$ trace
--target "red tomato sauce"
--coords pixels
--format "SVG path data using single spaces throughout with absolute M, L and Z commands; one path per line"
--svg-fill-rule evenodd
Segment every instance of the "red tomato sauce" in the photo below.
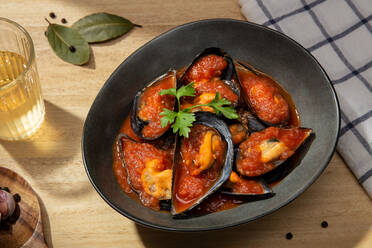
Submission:
M 217 92 L 220 94 L 220 98 L 224 98 L 230 101 L 233 105 L 237 105 L 239 98 L 232 90 L 229 86 L 217 78 L 214 78 L 210 81 L 200 81 L 195 83 L 194 87 L 196 92 L 195 97 L 182 97 L 181 102 L 181 109 L 189 107 L 200 104 L 205 104 L 211 102 L 215 97 Z M 196 108 L 192 109 L 192 111 L 204 111 L 215 112 L 211 107 L 203 106 L 204 107 Z
M 196 62 L 186 73 L 184 77 L 184 79 L 185 83 L 189 83 L 193 81 L 209 80 L 213 77 L 217 77 L 221 76 L 222 72 L 226 67 L 227 63 L 223 57 L 211 54 L 203 57 Z
M 215 161 L 211 167 L 205 170 L 201 171 L 194 167 L 193 160 L 198 157 L 199 149 L 202 144 L 202 138 L 208 131 L 217 132 L 213 129 L 202 125 L 194 125 L 189 134 L 189 138 L 182 140 L 180 151 L 181 151 L 181 159 L 179 159 L 177 173 L 175 176 L 175 182 L 173 195 L 174 195 L 173 203 L 177 212 L 181 212 L 192 205 L 211 188 L 221 175 L 221 169 L 225 160 L 226 146 L 224 141 L 220 142 L 218 147 L 214 151 L 214 157 Z
M 227 84 L 220 80 L 220 76 L 222 75 L 222 71 L 227 67 L 227 63 L 223 57 L 215 55 L 208 55 L 198 60 L 191 68 L 186 71 L 183 81 L 185 83 L 195 82 L 194 86 L 196 93 L 196 97 L 184 97 L 182 100 L 182 108 L 186 108 L 198 104 L 204 104 L 209 102 L 214 99 L 215 94 L 219 93 L 223 99 L 224 97 L 235 105 L 238 103 L 239 97 L 234 92 Z M 213 109 L 208 107 L 202 107 L 202 109 L 194 109 L 194 111 L 200 110 L 213 112 Z M 206 92 L 208 96 L 206 98 Z
M 254 180 L 249 180 L 241 178 L 240 179 L 238 182 L 232 184 L 232 192 L 237 193 L 256 194 L 262 194 L 264 193 L 264 189 L 260 183 Z
M 263 194 L 265 190 L 264 190 L 263 186 L 258 182 L 259 181 L 246 179 L 240 176 L 235 172 L 230 173 L 229 181 L 225 184 L 225 187 L 229 188 L 233 193 L 250 194 Z
M 288 123 L 294 126 L 300 126 L 299 117 L 294 105 L 293 101 L 288 93 L 270 77 L 267 75 L 262 73 L 258 76 L 250 71 L 237 67 L 237 72 L 242 86 L 242 90 L 244 90 L 247 97 L 253 110 L 260 119 L 272 124 L 279 124 Z
M 115 178 L 122 190 L 132 197 L 135 198 L 137 197 L 130 187 L 127 180 L 127 174 L 125 169 L 124 168 L 120 159 L 119 148 L 117 142 L 115 142 L 113 148 L 113 170 Z M 130 137 L 140 142 L 140 138 L 132 131 L 130 121 L 130 115 L 128 115 L 123 124 L 121 128 L 119 133 L 124 133 L 128 135 Z
M 140 137 L 137 136 L 134 132 L 131 127 L 131 120 L 130 115 L 132 114 L 129 114 L 124 121 L 124 122 L 119 132 L 119 133 L 123 133 L 127 135 L 137 141 L 142 141 Z
M 115 177 L 119 185 L 123 191 L 132 196 L 135 196 L 134 192 L 133 192 L 128 183 L 127 178 L 127 174 L 125 169 L 124 168 L 120 159 L 119 150 L 119 145 L 118 147 L 115 143 L 114 148 L 113 168 L 113 169 Z
M 217 191 L 210 196 L 193 210 L 193 211 L 196 215 L 201 214 L 207 214 L 230 209 L 238 206 L 246 202 L 247 202 L 247 200 L 240 197 L 238 197 L 221 193 L 221 192 Z
M 204 93 L 220 93 L 221 97 L 225 98 L 234 104 L 238 103 L 238 95 L 235 94 L 228 85 L 219 80 L 215 78 L 209 81 L 199 81 L 195 83 L 194 87 L 196 91 L 196 96 L 199 96 Z
M 238 172 L 243 175 L 248 176 L 258 176 L 270 171 L 276 167 L 271 161 L 263 163 L 262 161 L 260 145 L 263 141 L 273 139 L 277 139 L 281 142 L 285 144 L 286 148 L 280 155 L 278 159 L 283 160 L 289 158 L 303 141 L 307 137 L 308 133 L 306 130 L 296 127 L 289 128 L 287 129 L 275 127 L 270 127 L 260 132 L 256 132 L 251 134 L 247 140 L 240 144 L 239 149 L 239 157 L 236 164 Z
M 164 133 L 169 127 L 169 125 L 163 128 L 162 129 L 160 120 L 162 116 L 158 115 L 163 111 L 163 107 L 172 110 L 173 110 L 174 106 L 175 97 L 171 95 L 160 95 L 159 92 L 164 89 L 175 88 L 174 81 L 175 80 L 174 76 L 168 76 L 162 80 L 152 86 L 148 87 L 143 93 L 140 100 L 138 113 L 138 117 L 143 120 L 148 122 L 148 125 L 145 126 L 142 131 L 142 136 L 150 138 L 156 137 Z

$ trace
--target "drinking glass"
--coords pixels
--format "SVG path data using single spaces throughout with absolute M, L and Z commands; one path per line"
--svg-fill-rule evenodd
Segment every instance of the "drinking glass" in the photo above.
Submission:
M 10 20 L 0 17 L 0 139 L 11 140 L 18 140 L 26 138 L 32 135 L 40 126 L 44 118 L 45 110 L 44 103 L 42 98 L 41 91 L 35 58 L 35 53 L 32 39 L 25 29 L 18 24 Z

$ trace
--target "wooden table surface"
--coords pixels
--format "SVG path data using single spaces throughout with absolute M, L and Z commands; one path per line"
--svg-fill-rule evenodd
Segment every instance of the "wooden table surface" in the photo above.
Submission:
M 302 195 L 289 205 L 270 215 L 253 222 L 238 227 L 220 231 L 186 234 L 163 232 L 142 227 L 122 216 L 106 204 L 99 196 L 90 183 L 84 169 L 80 146 L 83 123 L 89 109 L 96 95 L 106 80 L 117 66 L 128 56 L 141 46 L 156 36 L 178 25 L 197 20 L 211 18 L 228 18 L 243 19 L 237 0 L 216 0 L 210 1 L 188 0 L 145 0 L 108 1 L 94 0 L 77 1 L 73 0 L 55 1 L 41 0 L 25 1 L 15 0 L 11 1 L 0 0 L 1 16 L 14 20 L 26 28 L 34 42 L 39 73 L 46 106 L 46 118 L 41 128 L 30 140 L 21 142 L 0 142 L 0 165 L 12 169 L 20 174 L 31 184 L 42 200 L 44 230 L 49 247 L 240 247 L 372 247 L 372 202 L 339 156 L 335 154 L 328 167 L 318 180 Z M 64 62 L 55 55 L 50 47 L 44 34 L 48 24 L 44 19 L 51 11 L 55 12 L 58 24 L 63 16 L 70 24 L 82 17 L 89 14 L 103 11 L 123 16 L 143 26 L 134 30 L 127 35 L 107 43 L 92 45 L 93 56 L 87 66 L 75 66 Z M 320 224 L 325 219 L 329 224 L 328 228 L 321 228 Z M 293 240 L 286 240 L 285 234 L 292 231 Z

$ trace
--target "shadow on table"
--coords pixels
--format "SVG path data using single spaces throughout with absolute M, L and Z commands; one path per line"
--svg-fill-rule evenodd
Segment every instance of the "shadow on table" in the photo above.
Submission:
M 53 248 L 52 237 L 51 229 L 50 226 L 49 217 L 45 206 L 44 203 L 41 198 L 37 195 L 40 206 L 40 208 L 42 219 L 43 228 L 44 238 L 48 248 Z
M 239 247 L 239 242 L 242 247 L 251 247 L 254 243 L 249 241 L 254 241 L 260 238 L 265 239 L 265 234 L 254 231 L 254 225 L 261 220 L 259 220 L 251 223 L 232 228 L 225 229 L 225 230 L 201 232 L 189 233 L 166 232 L 145 227 L 137 224 L 135 225 L 140 238 L 145 247 L 150 248 L 173 248 L 175 247 L 179 248 L 214 247 L 212 248 Z M 285 231 L 283 231 L 283 239 L 285 236 Z
M 89 61 L 85 64 L 81 66 L 81 67 L 94 70 L 95 69 L 96 69 L 95 57 L 93 51 L 92 47 L 91 46 L 89 47 L 90 51 L 90 56 Z
M 132 32 L 133 32 L 133 29 L 127 33 L 119 37 L 115 38 L 111 40 L 100 43 L 91 43 L 90 46 L 90 58 L 87 64 L 82 65 L 83 68 L 92 69 L 96 69 L 95 57 L 93 49 L 95 47 L 102 47 L 114 45 L 120 42 L 124 39 Z
M 71 172 L 72 167 L 78 166 L 82 167 L 81 163 L 72 164 L 73 159 L 80 150 L 81 135 L 83 122 L 80 118 L 48 101 L 45 101 L 46 114 L 45 119 L 40 128 L 31 138 L 21 141 L 0 141 L 0 143 L 25 171 L 35 180 L 39 179 L 51 184 L 61 182 L 60 187 L 44 187 L 51 194 L 62 197 L 74 197 L 78 195 L 84 194 L 92 189 L 89 184 L 84 184 L 83 188 L 66 183 L 66 181 L 73 181 L 74 176 Z
M 316 183 L 300 197 L 294 202 L 269 215 L 249 223 L 235 227 L 217 231 L 213 231 L 192 233 L 185 233 L 167 232 L 149 228 L 136 224 L 135 225 L 136 230 L 144 246 L 148 248 L 187 248 L 206 247 L 206 248 L 245 247 L 353 247 L 368 239 L 368 232 L 371 222 L 364 218 L 360 219 L 350 220 L 347 215 L 358 217 L 355 213 L 364 209 L 349 208 L 346 206 L 330 200 L 327 195 L 332 196 L 332 200 L 342 198 L 347 191 L 348 186 L 341 183 L 336 186 L 330 183 L 340 177 L 340 174 L 334 171 L 326 170 Z M 327 228 L 321 228 L 321 222 L 325 220 L 330 224 Z M 286 234 L 290 232 L 294 235 L 291 240 L 286 239 Z M 350 202 L 356 202 L 352 195 Z M 363 202 L 366 208 L 368 200 Z M 351 226 L 345 229 L 345 225 Z

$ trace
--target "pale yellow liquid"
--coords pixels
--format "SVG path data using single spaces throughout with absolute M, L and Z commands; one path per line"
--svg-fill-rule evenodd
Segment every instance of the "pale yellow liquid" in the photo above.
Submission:
M 41 95 L 38 76 L 35 65 L 31 66 L 28 71 L 21 75 L 20 74 L 26 69 L 26 60 L 17 53 L 0 51 L 0 139 L 15 140 L 25 138 L 33 134 L 40 125 L 43 119 L 45 110 Z

